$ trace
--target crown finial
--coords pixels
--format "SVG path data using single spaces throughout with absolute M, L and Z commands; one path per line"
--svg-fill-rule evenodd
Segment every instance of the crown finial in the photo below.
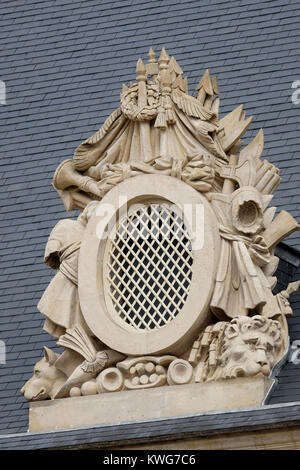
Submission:
M 146 68 L 147 74 L 151 75 L 154 82 L 158 74 L 158 65 L 156 59 L 156 55 L 152 47 L 150 47 L 148 55 L 148 63 L 146 64 Z
M 174 56 L 172 56 L 169 63 L 169 68 L 171 73 L 175 73 L 177 75 L 182 75 L 183 73 L 182 69 L 181 68 L 176 60 Z
M 150 47 L 148 54 L 148 63 L 156 63 L 156 55 L 152 47 Z
M 140 80 L 146 81 L 146 68 L 141 58 L 140 57 L 137 63 L 136 69 L 137 77 L 137 81 L 142 81 Z
M 160 70 L 167 69 L 170 59 L 164 47 L 163 47 L 158 61 Z
M 139 58 L 137 62 L 136 71 L 138 73 L 145 73 L 146 69 L 144 64 L 141 58 Z

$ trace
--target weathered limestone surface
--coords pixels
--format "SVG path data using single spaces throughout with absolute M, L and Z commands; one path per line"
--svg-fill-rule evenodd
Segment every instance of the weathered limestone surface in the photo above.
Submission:
M 33 432 L 56 429 L 70 428 L 105 423 L 118 423 L 135 420 L 151 419 L 184 415 L 213 410 L 231 409 L 234 402 L 234 408 L 241 408 L 261 405 L 274 380 L 261 376 L 253 378 L 242 378 L 209 383 L 181 385 L 144 390 L 137 390 L 92 396 L 80 397 L 30 403 L 29 426 L 29 431 Z

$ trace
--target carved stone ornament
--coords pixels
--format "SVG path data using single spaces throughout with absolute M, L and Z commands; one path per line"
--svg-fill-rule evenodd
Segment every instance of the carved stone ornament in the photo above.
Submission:
M 294 218 L 284 210 L 275 217 L 276 208 L 268 206 L 280 181 L 279 170 L 269 162 L 261 159 L 263 148 L 263 130 L 243 149 L 241 138 L 251 123 L 240 106 L 220 120 L 218 115 L 219 101 L 217 80 L 206 71 L 192 98 L 187 91 L 187 81 L 174 57 L 170 59 L 164 48 L 157 62 L 151 48 L 146 66 L 140 58 L 137 64 L 137 82 L 122 88 L 119 108 L 111 114 L 100 129 L 77 148 L 72 159 L 63 161 L 56 170 L 53 182 L 67 210 L 80 209 L 77 220 L 60 220 L 52 230 L 45 251 L 45 263 L 57 271 L 38 304 L 39 311 L 45 316 L 44 329 L 58 339 L 57 344 L 66 349 L 59 355 L 46 348 L 44 357 L 35 365 L 33 377 L 24 385 L 22 392 L 28 400 L 56 399 L 127 391 L 133 394 L 141 389 L 194 385 L 222 380 L 261 376 L 271 377 L 273 368 L 286 354 L 289 342 L 286 316 L 293 314 L 287 298 L 300 286 L 298 281 L 279 294 L 272 294 L 277 279 L 273 275 L 279 262 L 273 250 L 281 240 L 299 227 Z

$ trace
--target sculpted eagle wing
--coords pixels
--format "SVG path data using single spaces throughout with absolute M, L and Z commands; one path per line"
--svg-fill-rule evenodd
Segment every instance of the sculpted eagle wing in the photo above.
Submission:
M 205 121 L 208 121 L 215 117 L 217 117 L 215 112 L 209 110 L 202 106 L 198 100 L 191 96 L 185 93 L 178 89 L 174 89 L 172 93 L 172 100 L 183 112 L 189 116 L 201 119 Z

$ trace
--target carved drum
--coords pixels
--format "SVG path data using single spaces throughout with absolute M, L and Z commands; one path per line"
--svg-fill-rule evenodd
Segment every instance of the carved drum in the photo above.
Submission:
M 90 220 L 81 245 L 79 261 L 79 293 L 81 309 L 89 328 L 104 344 L 127 355 L 141 355 L 183 352 L 209 319 L 209 304 L 212 293 L 220 242 L 215 216 L 205 197 L 185 183 L 169 176 L 141 175 L 122 182 L 114 188 L 102 199 Z

